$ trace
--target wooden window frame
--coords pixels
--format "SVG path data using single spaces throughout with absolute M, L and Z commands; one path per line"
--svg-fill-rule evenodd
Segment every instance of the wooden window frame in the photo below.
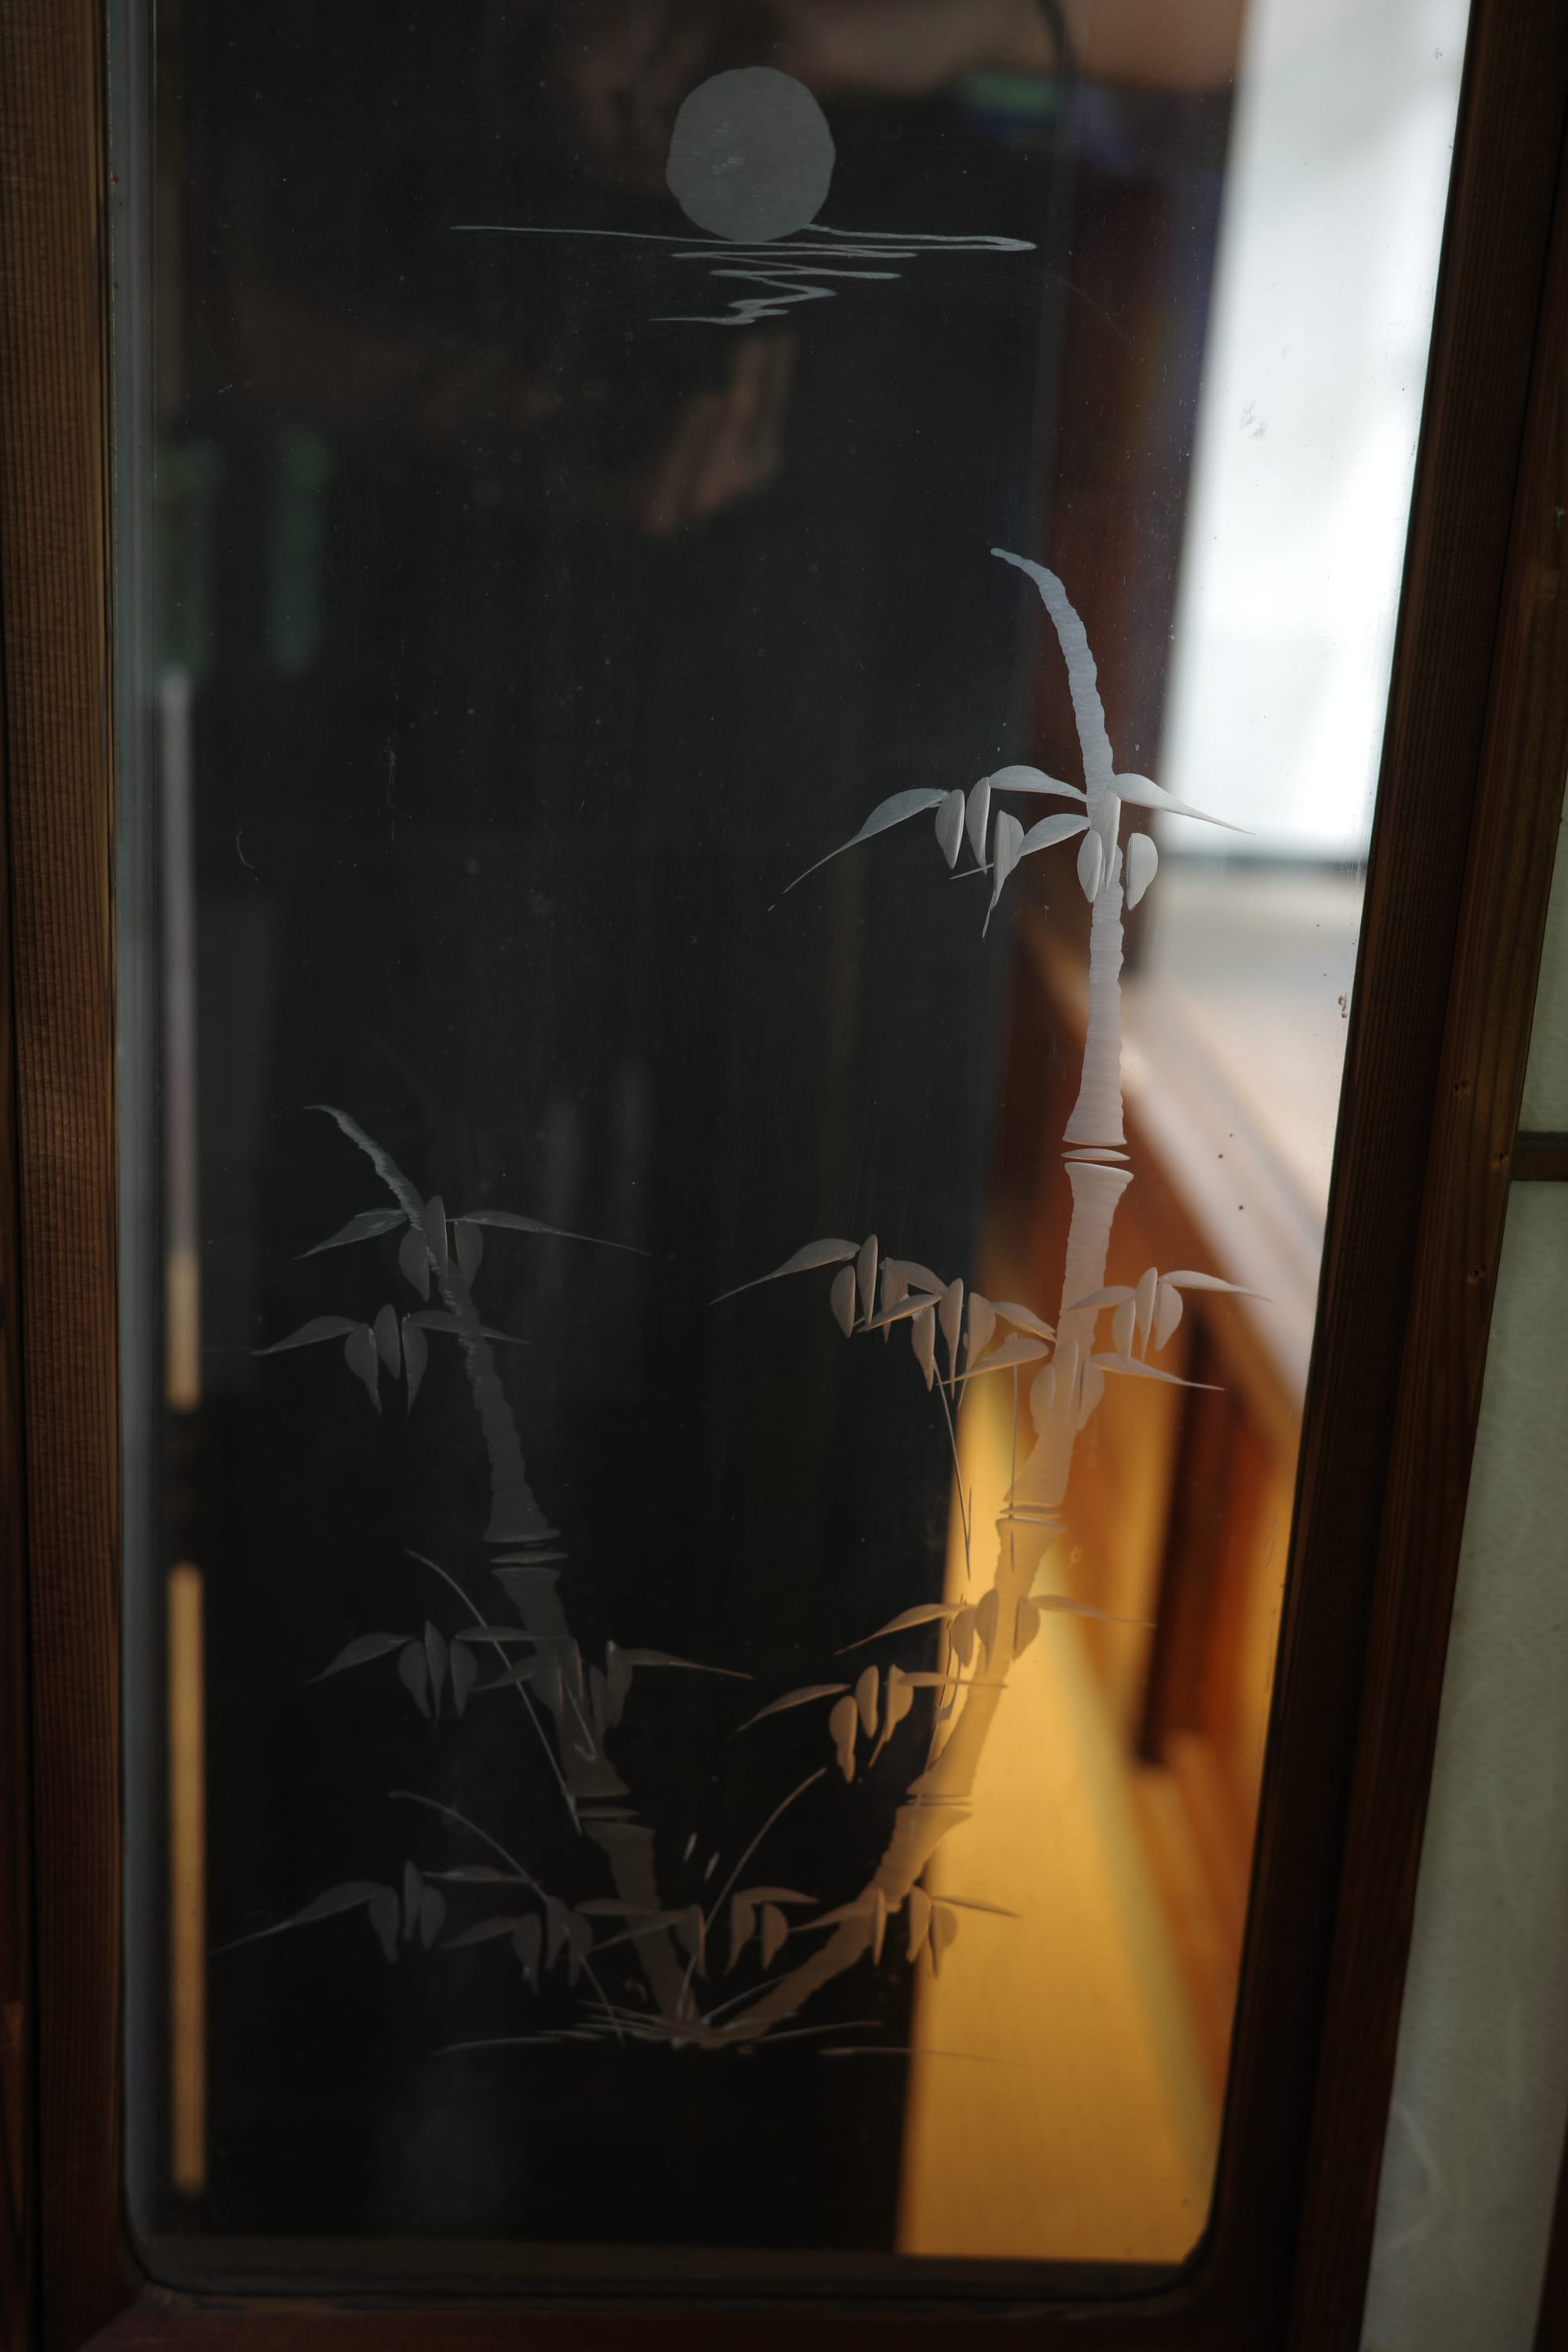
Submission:
M 1568 1178 L 1568 1138 L 1515 1137 L 1568 743 L 1568 16 L 1560 0 L 1473 0 L 1303 1433 L 1299 1494 L 1215 2209 L 1204 2245 L 1179 2281 L 1152 2297 L 1089 2306 L 921 2314 L 923 2333 L 963 2341 L 1006 2326 L 1042 2351 L 1293 2347 L 1293 2352 L 1356 2352 L 1458 1552 L 1510 1176 Z M 900 2312 L 707 2308 L 553 2311 L 473 2299 L 210 2298 L 166 2292 L 145 2280 L 122 2221 L 111 214 L 106 132 L 106 16 L 95 0 L 0 0 L 0 2320 L 8 2343 L 268 2352 L 791 2339 L 807 2326 L 826 2352 L 869 2331 L 909 2326 Z

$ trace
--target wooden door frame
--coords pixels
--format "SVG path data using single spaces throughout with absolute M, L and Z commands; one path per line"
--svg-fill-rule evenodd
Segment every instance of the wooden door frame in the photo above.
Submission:
M 1235 2060 L 1212 2225 L 1177 2284 L 1136 2304 L 921 2309 L 925 2333 L 963 2341 L 1004 2324 L 1036 2345 L 1355 2352 L 1454 1580 L 1568 742 L 1568 310 L 1560 167 L 1568 115 L 1568 17 L 1558 0 L 1474 0 L 1323 1262 Z M 30 1796 L 17 1735 L 0 1796 L 0 2284 L 49 2352 L 101 2345 L 388 2347 L 792 2340 L 808 2325 L 826 2352 L 870 2330 L 908 2329 L 912 2313 L 798 2309 L 584 2312 L 475 2301 L 427 2305 L 163 2293 L 140 2274 L 122 2224 L 110 182 L 106 144 L 106 17 L 95 0 L 0 0 L 0 753 L 9 833 L 0 1044 L 0 1606 L 11 1727 L 31 1725 Z

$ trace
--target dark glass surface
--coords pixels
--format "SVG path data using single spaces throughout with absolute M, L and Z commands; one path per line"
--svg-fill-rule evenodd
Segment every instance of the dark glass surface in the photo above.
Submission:
M 716 72 L 800 59 L 772 11 L 484 5 L 165 10 L 157 27 L 157 576 L 164 938 L 187 936 L 194 1033 L 170 1028 L 171 1262 L 188 1215 L 199 1296 L 199 1373 L 169 1412 L 162 1562 L 199 1568 L 205 1619 L 205 2142 L 200 2179 L 173 2177 L 165 2147 L 134 2189 L 139 2229 L 196 2273 L 200 2241 L 443 2239 L 884 2252 L 896 2247 L 914 1980 L 899 1924 L 883 1965 L 844 1969 L 753 2047 L 703 2047 L 696 2018 L 763 1982 L 757 1941 L 727 1974 L 732 1913 L 712 1901 L 775 1809 L 804 1783 L 740 1877 L 842 1905 L 872 1872 L 923 1755 L 912 1723 L 846 1786 L 814 1704 L 737 1732 L 781 1692 L 858 1673 L 842 1646 L 946 1589 L 952 1483 L 942 1423 L 902 1333 L 843 1344 L 823 1272 L 710 1304 L 818 1235 L 851 1236 L 966 1280 L 1058 1147 L 1009 1084 L 1005 1045 L 1018 950 L 1006 910 L 982 937 L 985 883 L 948 877 L 925 815 L 787 887 L 895 792 L 956 787 L 1038 752 L 1040 679 L 1058 656 L 1035 595 L 990 550 L 1077 546 L 1124 761 L 1152 762 L 1226 122 L 1225 99 L 1082 88 L 1044 11 L 1014 54 L 961 37 L 921 64 L 931 10 L 889 2 L 858 82 L 817 77 L 837 158 L 810 266 L 736 255 L 684 220 L 663 180 L 675 108 Z M 533 1989 L 507 1938 L 452 1948 L 481 1919 L 616 1900 L 629 1839 L 664 1920 L 645 1937 L 601 1911 Z M 431 1249 L 484 1248 L 453 1290 L 399 1266 L 405 1225 L 310 1255 L 356 1213 L 398 1209 L 400 1175 L 450 1218 L 512 1212 L 581 1237 L 425 1221 Z M 434 1326 L 412 1410 L 399 1338 L 380 1367 L 342 1339 L 259 1354 L 316 1318 L 468 1312 L 495 1341 Z M 1121 364 L 1131 326 L 1164 319 L 1163 376 L 1143 408 L 1110 420 L 1069 373 Z M 537 1655 L 543 1679 L 453 1700 L 449 1644 L 473 1619 L 517 1633 L 560 1608 L 571 1643 L 469 1647 L 479 1685 Z M 447 1672 L 440 1707 L 409 1649 L 318 1678 L 354 1639 L 430 1626 Z M 584 1725 L 612 1643 L 727 1671 L 637 1664 L 619 1722 Z M 1120 318 L 1075 285 L 1076 257 L 1115 247 L 1142 268 Z M 165 2035 L 162 1930 L 132 1969 L 141 2032 Z M 1138 510 L 1148 593 L 1113 593 L 1105 567 Z M 350 1884 L 392 1894 L 294 1927 L 301 1909 Z M 452 1881 L 505 1851 L 533 1885 Z M 689 1961 L 698 1906 L 709 1942 L 686 2009 L 668 1994 Z

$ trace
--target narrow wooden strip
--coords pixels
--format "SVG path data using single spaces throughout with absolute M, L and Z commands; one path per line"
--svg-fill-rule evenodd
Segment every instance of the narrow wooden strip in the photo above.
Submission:
M 1303 2273 L 1293 2341 L 1306 2352 L 1352 2352 L 1359 2336 L 1457 1566 L 1568 751 L 1568 586 L 1561 515 L 1568 501 L 1568 179 L 1562 180 L 1546 281 L 1438 1080 L 1373 1601 L 1365 1681 L 1302 2242 Z M 1397 1247 L 1397 1225 L 1386 1220 L 1384 1246 Z
M 1568 1182 L 1568 1133 L 1539 1130 L 1521 1132 L 1515 1139 L 1511 1161 L 1511 1175 L 1513 1181 L 1534 1182 Z
M 36 2236 L 31 1874 L 30 1769 L 25 1525 L 26 1477 L 21 1391 L 17 1176 L 10 927 L 7 893 L 0 887 L 0 2345 L 21 2347 L 33 2341 Z M 5 871 L 5 808 L 0 764 L 0 877 Z
M 32 1699 L 34 1704 L 39 2317 L 45 2345 L 76 2345 L 101 2326 L 129 2293 L 118 2252 L 119 2047 L 118 1445 L 107 494 L 107 293 L 101 12 L 88 0 L 20 0 L 0 11 L 0 599 L 5 665 L 4 755 L 9 812 Z

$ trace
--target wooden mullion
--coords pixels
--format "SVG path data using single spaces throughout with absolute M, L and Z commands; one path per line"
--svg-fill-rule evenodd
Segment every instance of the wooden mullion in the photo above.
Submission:
M 118 2246 L 119 2049 L 118 1442 L 109 582 L 108 352 L 102 15 L 90 0 L 14 0 L 0 10 L 0 612 L 4 626 L 4 757 L 11 867 L 21 1328 L 26 1381 L 26 1523 L 35 1743 L 34 1835 L 37 1959 L 38 2302 L 43 2342 L 73 2346 L 102 2326 L 130 2292 Z
M 1512 1149 L 1510 1172 L 1513 1181 L 1535 1182 L 1568 1182 L 1568 1132 L 1537 1130 L 1517 1134 Z
M 1562 514 L 1568 506 L 1568 171 L 1561 174 L 1446 1026 L 1372 1608 L 1366 1676 L 1303 2231 L 1303 2273 L 1293 2341 L 1307 2352 L 1351 2352 L 1358 2342 L 1453 1598 L 1510 1175 L 1551 1173 L 1552 1156 L 1514 1148 L 1568 756 L 1568 586 Z

